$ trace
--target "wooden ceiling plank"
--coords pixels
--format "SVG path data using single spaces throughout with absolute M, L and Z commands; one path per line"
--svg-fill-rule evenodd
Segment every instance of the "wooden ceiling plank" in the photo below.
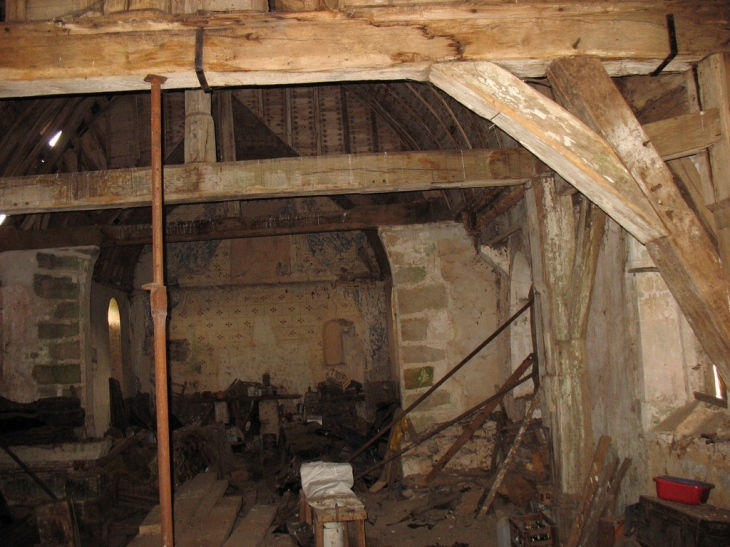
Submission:
M 209 164 L 190 164 L 165 168 L 165 204 L 193 203 L 243 199 L 359 193 L 378 193 L 448 188 L 517 185 L 534 176 L 540 167 L 532 154 L 522 149 L 443 152 L 413 152 L 290 158 Z M 115 170 L 0 179 L 0 210 L 7 214 L 142 206 L 150 204 L 149 168 Z
M 730 310 L 727 304 L 730 287 L 726 278 L 719 255 L 703 225 L 684 199 L 669 170 L 652 144 L 647 142 L 647 135 L 600 62 L 589 58 L 558 59 L 547 71 L 555 93 L 562 103 L 609 142 L 640 186 L 645 196 L 642 202 L 654 210 L 668 230 L 668 236 L 646 241 L 646 247 L 705 351 L 726 377 L 730 377 Z
M 665 13 L 673 13 L 681 50 L 666 70 L 684 70 L 713 52 L 730 52 L 727 3 L 716 1 L 674 1 L 655 3 L 605 2 L 590 4 L 577 2 L 556 4 L 511 4 L 476 6 L 469 5 L 368 8 L 344 12 L 195 14 L 174 16 L 151 12 L 35 23 L 4 23 L 0 43 L 0 97 L 147 90 L 143 79 L 149 72 L 167 76 L 166 89 L 199 87 L 194 67 L 196 29 L 205 30 L 204 70 L 210 86 L 273 85 L 343 81 L 425 79 L 431 63 L 457 60 L 498 62 L 520 77 L 542 77 L 551 61 L 565 56 L 589 55 L 604 61 L 611 75 L 650 74 L 669 54 Z
M 666 229 L 654 211 L 642 205 L 645 199 L 633 178 L 609 144 L 573 115 L 504 69 L 492 63 L 445 63 L 433 66 L 430 73 L 430 81 L 479 114 L 489 119 L 521 143 L 573 185 L 642 242 L 653 240 L 667 234 Z
M 407 88 L 432 115 L 441 127 L 442 131 L 451 142 L 452 146 L 447 147 L 453 149 L 472 148 L 468 143 L 468 139 L 465 139 L 465 143 L 459 143 L 450 130 L 448 124 L 440 114 L 436 110 L 430 101 L 426 99 L 424 95 L 420 91 L 413 83 L 405 83 Z M 451 111 L 447 109 L 446 112 L 451 115 L 447 121 L 458 123 Z M 443 145 L 439 148 L 445 148 Z M 437 92 L 433 93 L 438 96 Z M 434 88 L 428 88 L 432 90 Z
M 421 150 L 420 145 L 400 121 L 395 118 L 383 107 L 381 103 L 374 98 L 367 88 L 360 85 L 354 84 L 347 87 L 347 90 L 353 93 L 367 104 L 372 110 L 375 115 L 383 119 L 394 131 L 405 145 L 409 146 L 411 150 Z M 377 131 L 373 131 L 373 135 L 377 135 Z

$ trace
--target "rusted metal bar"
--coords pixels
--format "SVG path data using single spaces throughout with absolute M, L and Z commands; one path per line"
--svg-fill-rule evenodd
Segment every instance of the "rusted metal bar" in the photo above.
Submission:
M 7 446 L 0 445 L 0 447 L 43 489 L 54 501 L 59 499 L 41 479 Z
M 388 456 L 370 468 L 356 476 L 354 480 L 359 480 L 370 473 L 400 456 L 433 437 L 442 431 L 477 412 L 484 407 L 496 401 L 500 401 L 508 392 L 520 385 L 535 377 L 537 375 L 534 372 L 522 378 L 511 386 L 506 386 L 487 399 L 478 404 L 456 417 L 442 424 L 426 435 L 420 438 L 416 441 Z M 403 414 L 400 415 L 402 420 Z
M 173 547 L 174 543 L 173 529 L 169 423 L 166 343 L 167 293 L 164 283 L 163 199 L 162 162 L 161 103 L 161 86 L 166 80 L 165 76 L 149 75 L 144 80 L 151 84 L 151 146 L 152 204 L 152 242 L 153 282 L 142 287 L 150 291 L 150 304 L 154 330 L 155 382 L 157 430 L 158 479 L 161 515 L 160 519 L 162 547 Z
M 346 461 L 350 462 L 362 453 L 387 431 L 399 422 L 401 418 L 407 415 L 417 406 L 430 395 L 459 370 L 485 347 L 490 343 L 529 308 L 530 308 L 533 302 L 532 297 L 530 300 L 511 317 L 505 322 L 485 340 L 448 372 L 437 382 L 404 410 L 400 418 L 394 420 L 388 425 L 382 428 L 363 445 L 352 454 Z

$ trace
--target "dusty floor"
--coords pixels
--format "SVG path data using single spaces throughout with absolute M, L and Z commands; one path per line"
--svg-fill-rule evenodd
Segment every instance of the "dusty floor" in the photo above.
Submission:
M 367 511 L 366 534 L 368 547 L 479 547 L 496 545 L 496 520 L 503 514 L 516 514 L 517 509 L 498 495 L 492 510 L 486 516 L 475 518 L 475 505 L 488 482 L 488 475 L 461 475 L 444 473 L 427 488 L 407 479 L 375 493 L 367 492 L 367 484 L 358 481 L 353 489 L 364 503 Z M 235 453 L 226 496 L 240 495 L 243 500 L 239 520 L 256 504 L 276 505 L 279 510 L 264 547 L 313 547 L 312 531 L 298 521 L 298 481 L 284 481 L 281 469 L 287 466 L 280 453 Z M 82 534 L 82 547 L 125 547 L 136 534 L 140 523 L 156 503 L 155 482 L 152 478 L 134 474 L 121 478 L 127 483 L 125 496 L 119 496 L 93 535 Z M 37 543 L 37 532 L 33 533 L 33 518 L 28 518 L 23 529 L 12 537 L 4 533 L 10 529 L 0 526 L 0 545 L 7 547 L 29 547 Z M 357 545 L 353 536 L 349 545 Z

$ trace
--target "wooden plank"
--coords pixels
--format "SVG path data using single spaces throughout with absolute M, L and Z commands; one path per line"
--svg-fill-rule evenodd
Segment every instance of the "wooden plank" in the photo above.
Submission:
M 577 3 L 423 6 L 416 9 L 393 7 L 369 8 L 338 12 L 205 14 L 175 16 L 152 12 L 136 12 L 133 16 L 70 19 L 60 23 L 6 23 L 0 41 L 0 97 L 141 90 L 149 89 L 142 79 L 150 72 L 167 76 L 166 88 L 198 88 L 194 65 L 196 28 L 205 29 L 204 71 L 210 86 L 277 85 L 339 81 L 398 79 L 425 80 L 430 63 L 449 61 L 497 61 L 520 77 L 542 77 L 552 59 L 583 53 L 605 61 L 611 75 L 648 74 L 668 55 L 666 13 L 674 13 L 680 51 L 667 70 L 684 70 L 713 52 L 730 52 L 730 31 L 726 28 L 727 6 L 721 2 L 680 1 L 657 4 L 620 2 Z
M 6 0 L 5 9 L 5 22 L 20 22 L 26 20 L 26 4 L 27 0 Z
M 717 240 L 717 231 L 716 220 L 714 214 L 705 204 L 702 192 L 703 185 L 700 174 L 692 159 L 688 157 L 685 157 L 668 161 L 667 164 L 678 179 L 678 184 L 681 184 L 684 197 L 693 208 L 703 224 L 705 228 L 713 239 Z M 725 256 L 721 251 L 721 256 Z
M 718 108 L 722 138 L 716 143 L 711 146 L 709 151 L 714 195 L 708 205 L 719 204 L 730 199 L 730 56 L 721 53 L 717 53 L 700 62 L 697 69 L 701 103 L 703 109 Z
M 726 302 L 730 290 L 719 255 L 707 231 L 682 196 L 671 173 L 651 143 L 647 143 L 646 134 L 609 76 L 598 61 L 586 58 L 559 59 L 549 69 L 549 76 L 556 94 L 565 105 L 609 141 L 640 187 L 645 197 L 636 203 L 655 211 L 669 232 L 667 237 L 646 241 L 647 249 L 705 351 L 726 377 L 730 377 L 730 310 Z
M 262 542 L 277 512 L 277 507 L 268 505 L 254 505 L 249 511 L 239 525 L 231 534 L 227 541 L 223 545 L 223 547 L 258 547 Z
M 430 70 L 430 81 L 477 113 L 489 119 L 521 143 L 573 185 L 642 242 L 653 240 L 666 234 L 666 230 L 654 211 L 643 206 L 642 194 L 631 175 L 608 143 L 597 135 L 573 115 L 505 70 L 491 63 L 451 63 L 436 65 Z
M 210 164 L 193 164 L 164 168 L 165 204 L 291 196 L 360 193 L 371 193 L 465 187 L 500 186 L 521 184 L 537 172 L 538 166 L 533 156 L 527 150 L 514 148 L 497 150 L 438 151 L 289 158 Z M 0 209 L 7 214 L 144 206 L 150 203 L 150 168 L 136 168 L 105 171 L 0 179 Z
M 696 112 L 643 125 L 649 139 L 664 160 L 669 160 L 689 156 L 707 148 L 721 139 L 721 133 L 719 112 L 715 107 L 704 111 Z
M 176 535 L 176 545 L 180 547 L 221 547 L 229 536 L 234 525 L 242 504 L 242 496 L 232 496 L 219 499 L 205 521 Z
M 606 215 L 583 196 L 580 206 L 580 215 L 577 227 L 575 256 L 567 296 L 567 306 L 570 329 L 569 337 L 576 339 L 585 339 L 587 335 L 588 319 L 591 297 L 593 292 L 599 252 L 605 231 Z
M 573 197 L 559 194 L 554 177 L 533 180 L 526 190 L 526 209 L 536 307 L 535 322 L 538 357 L 543 373 L 542 382 L 545 387 L 546 406 L 551 409 L 551 431 L 556 467 L 553 471 L 553 483 L 558 491 L 567 495 L 578 495 L 587 474 L 593 446 L 591 406 L 587 353 L 583 329 L 576 328 L 575 315 L 586 318 L 590 300 L 589 295 L 583 290 L 573 293 L 576 283 L 585 283 L 584 279 L 574 279 L 573 275 L 590 274 L 590 268 L 576 267 L 575 261 L 584 257 L 575 250 L 581 247 L 576 239 L 577 228 L 573 205 Z
M 233 120 L 232 99 L 232 94 L 231 90 L 223 90 L 213 94 L 213 103 L 216 113 L 215 120 L 216 140 L 218 148 L 220 161 L 225 162 L 236 161 L 235 125 Z
M 209 472 L 207 473 L 200 473 L 192 479 L 185 482 L 175 494 L 174 506 L 175 528 L 180 527 L 191 518 L 200 502 L 217 481 L 217 474 Z M 150 512 L 143 521 L 139 529 L 139 535 L 160 535 L 160 506 L 156 505 Z
M 541 388 L 539 386 L 534 394 L 529 408 L 506 457 L 496 475 L 493 481 L 489 492 L 484 502 L 479 511 L 480 516 L 488 512 L 502 482 L 521 444 L 522 439 L 532 418 L 540 399 Z
M 576 547 L 582 533 L 586 520 L 589 505 L 599 485 L 599 479 L 602 473 L 606 456 L 610 446 L 611 438 L 604 435 L 599 440 L 590 469 L 589 473 L 585 480 L 583 493 L 571 528 L 570 535 L 566 543 L 566 547 Z
M 225 493 L 229 484 L 227 480 L 216 480 L 210 487 L 206 494 L 201 498 L 192 516 L 186 520 L 180 522 L 176 527 L 176 531 L 183 533 L 189 529 L 198 526 L 204 526 L 212 510 Z

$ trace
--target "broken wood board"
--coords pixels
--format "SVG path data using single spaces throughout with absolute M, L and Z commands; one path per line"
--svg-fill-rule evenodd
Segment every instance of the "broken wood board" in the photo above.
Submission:
M 255 505 L 249 511 L 224 544 L 223 547 L 258 547 L 262 542 L 277 512 L 277 507 L 268 505 Z
M 489 492 L 482 506 L 478 509 L 479 515 L 485 515 L 489 510 L 500 486 L 511 464 L 520 445 L 527 427 L 531 421 L 540 399 L 541 388 L 539 386 L 534 394 L 530 407 L 527 412 L 525 418 L 505 459 L 497 473 L 492 484 Z

